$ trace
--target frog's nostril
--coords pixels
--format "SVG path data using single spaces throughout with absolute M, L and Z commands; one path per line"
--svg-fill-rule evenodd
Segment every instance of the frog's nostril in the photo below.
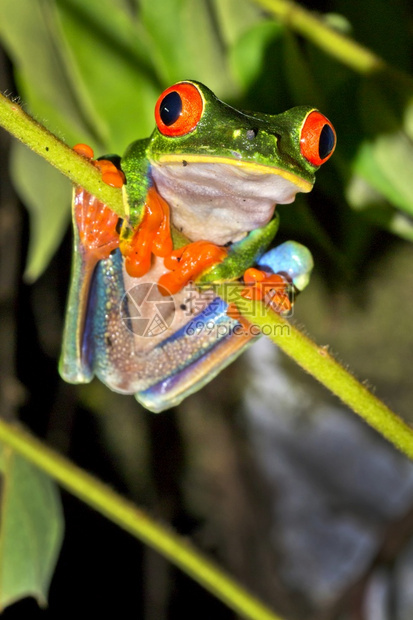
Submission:
M 258 133 L 258 129 L 252 128 L 253 129 L 248 129 L 246 133 L 247 139 L 251 140 L 255 139 Z

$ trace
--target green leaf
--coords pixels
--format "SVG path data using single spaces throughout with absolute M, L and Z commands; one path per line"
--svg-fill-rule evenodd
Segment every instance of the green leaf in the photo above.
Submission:
M 263 20 L 263 11 L 249 0 L 213 0 L 213 4 L 216 17 L 220 27 L 220 32 L 224 40 L 226 45 L 231 46 L 247 31 L 255 24 Z
M 359 211 L 372 223 L 409 241 L 413 241 L 413 222 L 411 218 L 400 212 L 386 201 L 381 193 L 375 189 L 363 178 L 354 174 L 347 185 L 346 192 L 346 198 L 355 211 Z
M 59 495 L 56 487 L 49 477 L 5 445 L 0 444 L 0 467 L 2 478 L 0 533 L 0 610 L 24 597 L 33 596 L 41 606 L 46 605 L 49 586 L 60 548 L 63 534 L 63 522 Z
M 99 119 L 101 144 L 92 142 L 91 146 L 111 152 L 123 153 L 129 143 L 138 138 L 146 137 L 154 129 L 154 105 L 161 91 L 152 60 L 150 41 L 143 28 L 121 5 L 117 6 L 112 0 L 91 0 L 86 3 L 82 0 L 58 0 L 57 5 L 62 34 L 62 50 L 71 78 L 73 88 L 92 122 L 94 116 Z
M 31 229 L 29 251 L 25 275 L 27 280 L 33 281 L 42 273 L 59 244 L 66 229 L 70 215 L 71 185 L 69 181 L 36 154 L 17 142 L 13 142 L 11 153 L 11 174 L 18 194 L 29 210 Z
M 42 2 L 38 0 L 23 3 L 12 0 L 0 0 L 0 33 L 1 41 L 14 63 L 19 91 L 24 103 L 29 105 L 30 111 L 53 132 L 71 143 L 77 132 L 89 134 L 86 122 L 79 104 L 72 89 L 60 47 L 60 29 L 57 21 L 54 2 Z
M 366 141 L 362 143 L 352 163 L 353 172 L 360 176 L 385 197 L 390 203 L 409 214 L 413 216 L 413 187 L 411 174 L 413 163 L 413 150 L 406 136 L 402 132 L 391 135 L 380 135 L 372 142 Z M 354 190 L 347 196 L 354 205 Z M 356 205 L 360 208 L 360 204 Z
M 322 91 L 317 86 L 312 74 L 312 68 L 309 63 L 308 58 L 303 52 L 298 43 L 296 36 L 290 32 L 286 31 L 284 38 L 284 49 L 283 60 L 285 64 L 285 70 L 287 82 L 295 104 L 307 104 L 316 106 L 322 109 L 324 108 Z
M 356 190 L 364 188 L 357 180 L 358 176 L 362 179 L 391 204 L 409 215 L 413 215 L 413 146 L 410 133 L 409 119 L 413 90 L 410 83 L 396 76 L 390 77 L 383 73 L 361 81 L 359 93 L 359 106 L 360 114 L 349 127 L 348 134 L 355 139 L 354 127 L 358 127 L 359 134 L 364 137 L 354 154 L 351 163 L 351 169 L 356 181 L 351 178 L 347 196 L 351 204 L 357 208 L 371 208 L 372 194 L 362 190 L 359 197 Z M 377 212 L 380 226 L 387 220 L 391 231 L 400 230 L 407 231 L 404 224 L 400 229 L 399 222 L 394 227 L 394 217 L 383 217 L 383 210 L 379 200 L 374 202 L 381 208 Z M 406 222 L 405 215 L 402 220 Z
M 266 59 L 271 51 L 271 58 L 278 67 L 278 70 L 270 72 L 271 77 L 268 81 L 268 73 L 265 77 L 266 81 L 273 85 L 277 85 L 282 70 L 281 63 L 281 44 L 284 28 L 276 22 L 270 21 L 261 21 L 253 25 L 240 36 L 230 53 L 230 60 L 231 66 L 236 77 L 243 88 L 247 89 L 253 86 L 261 77 L 266 64 Z
M 26 3 L 17 3 L 10 0 L 0 0 L 0 38 L 14 63 L 16 80 L 22 98 L 32 114 L 61 138 L 70 144 L 80 141 L 92 142 L 93 131 L 89 127 L 80 105 L 72 88 L 60 44 L 61 34 L 54 2 L 43 2 L 36 0 Z M 68 221 L 70 198 L 70 183 L 37 156 L 15 142 L 12 146 L 11 172 L 18 194 L 30 212 L 31 234 L 25 277 L 32 281 L 41 274 L 60 242 Z
M 168 85 L 183 79 L 195 79 L 204 83 L 222 97 L 228 97 L 236 91 L 228 68 L 227 59 L 223 42 L 215 24 L 215 18 L 207 0 L 170 0 L 166 2 L 162 0 L 141 0 L 141 18 L 149 36 L 154 44 L 153 49 L 154 61 L 159 71 L 159 75 L 163 84 Z

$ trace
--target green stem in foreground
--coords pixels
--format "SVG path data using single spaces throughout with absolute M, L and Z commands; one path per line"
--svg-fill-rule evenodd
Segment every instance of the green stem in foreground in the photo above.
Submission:
M 110 204 L 111 209 L 121 217 L 124 217 L 124 209 L 121 190 L 111 187 L 102 181 L 101 173 L 87 160 L 79 155 L 45 128 L 24 112 L 18 104 L 0 94 L 0 125 L 34 151 L 40 155 L 74 183 L 81 186 L 107 204 Z
M 391 410 L 330 355 L 327 348 L 318 345 L 283 318 L 262 304 L 257 308 L 256 303 L 242 298 L 242 312 L 243 316 L 274 342 L 299 365 L 337 396 L 366 422 L 408 457 L 413 460 L 413 429 Z M 217 293 L 225 299 L 225 286 L 217 289 Z
M 115 492 L 110 488 L 19 428 L 0 419 L 0 440 L 52 477 L 64 488 L 128 532 L 166 557 L 242 617 L 251 620 L 283 620 L 239 585 L 219 567 L 193 548 L 188 541 L 153 520 L 133 504 Z

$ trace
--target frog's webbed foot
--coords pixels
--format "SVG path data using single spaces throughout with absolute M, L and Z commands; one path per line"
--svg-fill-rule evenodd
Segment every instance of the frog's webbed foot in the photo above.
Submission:
M 254 268 L 248 268 L 244 274 L 244 282 L 247 286 L 243 290 L 241 294 L 244 298 L 256 301 L 262 301 L 280 315 L 286 315 L 291 311 L 293 303 L 292 297 L 293 289 L 292 283 L 284 274 L 276 273 L 270 273 Z
M 257 262 L 259 269 L 249 268 L 244 273 L 245 288 L 241 291 L 241 295 L 246 298 L 263 302 L 268 305 L 276 312 L 284 316 L 291 314 L 296 295 L 307 286 L 313 266 L 313 260 L 310 252 L 305 246 L 293 241 L 288 241 L 266 252 Z M 232 303 L 228 308 L 228 313 L 230 317 L 238 320 L 248 332 L 251 323 L 240 313 L 236 304 Z
M 190 281 L 196 280 L 202 273 L 213 265 L 222 261 L 226 258 L 227 254 L 226 249 L 208 241 L 200 240 L 186 245 L 172 252 L 165 258 L 164 263 L 165 267 L 171 271 L 160 277 L 158 284 L 168 290 L 173 294 L 178 292 Z
M 140 223 L 130 236 L 126 235 L 122 235 L 120 245 L 121 252 L 125 258 L 125 266 L 129 275 L 133 277 L 140 277 L 146 274 L 151 268 L 151 260 L 152 254 L 159 257 L 165 257 L 171 253 L 173 249 L 173 244 L 170 229 L 170 216 L 169 207 L 165 200 L 159 195 L 154 187 L 150 187 L 145 201 L 143 217 Z
M 114 187 L 121 188 L 125 183 L 125 177 L 122 171 L 116 167 L 114 163 L 108 159 L 103 158 L 96 160 L 93 159 L 94 153 L 91 147 L 81 143 L 74 146 L 73 150 L 87 159 L 91 160 L 91 163 L 101 171 L 102 179 L 106 184 Z
M 245 287 L 240 292 L 241 297 L 260 303 L 263 303 L 274 311 L 282 316 L 289 316 L 293 305 L 293 285 L 284 274 L 278 274 L 268 273 L 255 268 L 248 268 L 244 274 L 244 281 Z M 239 309 L 236 303 L 232 302 L 228 304 L 227 313 L 229 317 L 239 322 L 243 328 L 246 334 L 251 333 L 251 322 L 242 313 Z M 242 307 L 242 300 L 239 305 Z
M 90 262 L 92 268 L 98 261 L 106 258 L 119 246 L 119 235 L 117 229 L 119 217 L 101 201 L 81 187 L 74 187 L 74 208 L 73 213 L 79 235 L 82 251 L 86 260 Z M 88 145 L 78 144 L 73 148 L 77 153 L 91 160 L 93 164 L 102 171 L 102 179 L 111 186 L 120 187 L 124 182 L 123 173 L 109 160 L 93 161 L 93 151 Z
M 257 302 L 263 303 L 277 313 L 283 316 L 288 316 L 291 311 L 293 303 L 292 296 L 293 285 L 284 275 L 268 273 L 254 268 L 248 268 L 244 274 L 244 281 L 245 287 L 240 292 L 241 297 Z M 229 317 L 239 322 L 242 326 L 246 334 L 251 333 L 251 323 L 242 313 L 235 302 L 228 303 L 227 313 Z M 242 301 L 239 306 L 242 307 Z
M 264 228 L 251 231 L 243 240 L 231 244 L 227 247 L 218 246 L 211 242 L 204 240 L 193 242 L 173 252 L 165 259 L 164 264 L 172 273 L 163 275 L 159 282 L 173 293 L 179 291 L 191 280 L 198 284 L 204 284 L 231 281 L 239 279 L 247 267 L 252 263 L 256 256 L 260 256 L 278 230 L 278 218 L 274 217 Z

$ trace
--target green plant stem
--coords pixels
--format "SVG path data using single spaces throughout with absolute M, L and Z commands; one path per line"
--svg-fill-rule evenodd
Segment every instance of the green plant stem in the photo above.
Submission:
M 40 155 L 74 183 L 83 187 L 106 203 L 111 205 L 111 209 L 117 213 L 120 217 L 124 217 L 124 210 L 121 190 L 111 187 L 102 181 L 101 173 L 87 160 L 79 155 L 45 128 L 24 112 L 18 104 L 0 94 L 0 125 L 34 151 Z
M 283 620 L 239 585 L 219 567 L 193 548 L 188 541 L 156 522 L 134 505 L 97 479 L 81 469 L 20 428 L 0 419 L 0 440 L 52 477 L 64 488 L 131 534 L 160 553 L 189 575 L 242 617 L 251 620 Z
M 281 22 L 294 30 L 335 58 L 345 65 L 362 74 L 369 74 L 380 71 L 387 71 L 393 74 L 399 74 L 398 70 L 391 67 L 379 56 L 367 48 L 334 29 L 321 17 L 298 4 L 289 0 L 254 0 L 254 2 L 264 8 Z
M 337 396 L 366 422 L 408 457 L 413 460 L 413 429 L 376 397 L 348 371 L 331 356 L 327 347 L 318 345 L 284 319 L 261 303 L 258 310 L 253 302 L 243 299 L 239 308 L 240 314 L 257 327 L 257 333 L 262 332 L 276 344 L 298 364 Z M 224 287 L 217 289 L 218 294 L 224 298 L 226 294 Z

